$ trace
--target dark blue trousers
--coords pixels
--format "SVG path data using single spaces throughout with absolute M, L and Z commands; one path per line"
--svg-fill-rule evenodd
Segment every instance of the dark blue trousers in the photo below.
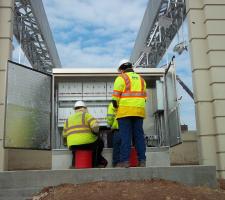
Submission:
M 120 118 L 118 119 L 119 127 L 119 134 L 121 139 L 120 152 L 120 162 L 129 162 L 130 153 L 131 149 L 132 137 L 133 137 L 135 145 L 136 151 L 137 149 L 138 160 L 140 161 L 144 161 L 146 160 L 145 151 L 146 153 L 146 148 L 144 136 L 143 125 L 143 118 L 139 117 L 135 117 L 131 116 L 133 117 L 128 117 Z
M 114 130 L 113 133 L 113 148 L 112 161 L 112 165 L 114 166 L 120 162 L 120 151 L 121 139 L 119 135 L 119 130 Z

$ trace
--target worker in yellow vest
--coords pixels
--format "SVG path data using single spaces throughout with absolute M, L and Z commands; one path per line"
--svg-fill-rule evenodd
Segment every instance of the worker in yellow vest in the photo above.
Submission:
M 98 135 L 99 129 L 99 125 L 97 121 L 92 115 L 87 112 L 87 108 L 84 102 L 82 101 L 77 101 L 74 106 L 75 113 L 69 116 L 67 120 L 66 120 L 64 124 L 63 137 L 66 138 L 68 148 L 72 151 L 73 157 L 73 158 L 74 159 L 76 150 L 84 149 L 87 150 L 92 150 L 93 154 L 93 166 L 96 167 L 106 167 L 107 163 L 107 160 L 101 155 L 104 145 L 103 141 L 102 140 Z M 74 160 L 73 160 L 72 161 L 72 165 L 73 167 Z
M 112 102 L 108 105 L 107 116 L 107 123 L 108 125 L 111 129 L 113 133 L 113 145 L 112 162 L 112 166 L 115 167 L 120 161 L 120 143 L 121 143 L 119 135 L 118 121 L 116 119 L 116 110 L 113 106 Z
M 146 83 L 144 79 L 138 74 L 134 72 L 133 68 L 132 63 L 127 60 L 122 60 L 119 65 L 118 71 L 121 73 L 116 79 L 114 83 L 114 88 L 112 98 L 113 107 L 117 109 L 117 113 L 116 117 L 118 121 L 119 127 L 119 134 L 121 138 L 120 153 L 120 162 L 117 167 L 130 167 L 129 159 L 131 148 L 131 142 L 132 136 L 134 139 L 135 147 L 137 151 L 139 164 L 140 167 L 144 167 L 146 162 L 146 158 L 145 154 L 146 150 L 144 135 L 143 126 L 143 120 L 145 116 L 146 92 Z

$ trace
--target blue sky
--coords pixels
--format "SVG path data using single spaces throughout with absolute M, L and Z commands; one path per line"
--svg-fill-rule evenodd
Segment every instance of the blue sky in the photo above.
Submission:
M 43 0 L 44 5 L 54 37 L 58 51 L 63 67 L 78 67 L 82 66 L 105 67 L 115 67 L 120 60 L 124 58 L 129 58 L 138 31 L 142 20 L 148 0 L 115 0 L 111 1 L 99 0 L 66 0 L 62 1 L 56 0 Z
M 125 58 L 129 58 L 138 32 L 141 24 L 148 0 L 112 0 L 114 1 L 99 0 L 42 0 L 43 2 L 48 19 L 56 45 L 61 62 L 63 67 L 69 68 L 76 67 L 116 67 L 120 60 Z M 180 101 L 181 119 L 182 124 L 188 124 L 190 129 L 195 129 L 194 102 L 177 83 L 178 95 L 183 97 Z M 191 67 L 189 56 L 189 52 L 184 52 L 181 56 L 176 55 L 176 60 L 175 58 L 177 73 L 192 90 Z M 178 36 L 175 37 L 173 41 L 161 62 L 162 64 L 166 64 L 169 59 L 175 54 L 172 50 L 177 43 L 188 38 L 187 24 L 185 23 Z M 18 47 L 16 47 L 14 54 L 15 60 L 18 61 Z M 25 62 L 25 58 L 21 53 L 21 63 Z

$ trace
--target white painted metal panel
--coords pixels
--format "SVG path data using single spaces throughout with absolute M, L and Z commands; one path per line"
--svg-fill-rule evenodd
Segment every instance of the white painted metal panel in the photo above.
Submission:
M 84 82 L 83 85 L 83 100 L 106 100 L 106 82 Z
M 111 100 L 112 99 L 113 87 L 114 83 L 112 82 L 107 82 L 107 100 Z
M 116 69 L 112 68 L 86 68 L 76 67 L 74 68 L 53 68 L 53 72 L 54 76 L 68 76 L 66 75 L 72 76 L 76 75 L 76 76 L 95 77 L 98 75 L 100 78 L 102 74 L 103 77 L 112 76 L 110 77 L 115 77 L 119 74 Z M 161 68 L 135 68 L 135 72 L 136 72 L 144 76 L 146 75 L 149 76 L 163 76 L 165 72 L 165 69 Z
M 58 93 L 59 97 L 64 96 L 72 96 L 74 97 L 79 96 L 77 97 L 82 96 L 82 82 L 61 82 L 60 84 L 59 82 L 58 89 Z
M 157 102 L 155 103 L 157 111 L 162 110 L 164 110 L 164 104 L 163 89 L 163 82 L 161 81 L 156 81 L 156 94 Z
M 64 123 L 69 116 L 74 113 L 74 112 L 73 108 L 65 108 L 59 107 L 58 112 L 58 126 L 61 126 L 59 127 L 63 126 Z
M 91 115 L 97 119 L 100 124 L 100 125 L 104 126 L 108 125 L 106 123 L 107 110 L 107 106 L 95 106 L 91 107 L 88 107 L 88 110 Z
M 95 82 L 94 85 L 94 96 L 100 96 L 105 97 L 106 95 L 106 82 Z
M 60 82 L 58 85 L 58 96 L 60 101 L 69 101 L 82 100 L 82 82 Z

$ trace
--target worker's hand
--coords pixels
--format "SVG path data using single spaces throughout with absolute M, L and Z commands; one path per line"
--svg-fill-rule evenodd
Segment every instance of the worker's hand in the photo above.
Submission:
M 95 126 L 91 128 L 92 132 L 96 135 L 98 135 L 99 131 L 99 126 Z
M 117 101 L 116 100 L 112 100 L 113 107 L 117 109 L 118 107 Z

